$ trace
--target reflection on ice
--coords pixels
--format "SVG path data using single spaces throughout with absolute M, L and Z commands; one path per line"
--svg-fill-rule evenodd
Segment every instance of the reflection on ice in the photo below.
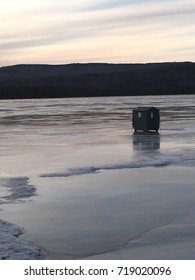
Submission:
M 160 149 L 160 136 L 158 132 L 147 134 L 136 132 L 133 135 L 133 148 L 134 152 L 138 151 L 142 151 L 146 153 L 148 152 L 151 153 L 152 151 L 156 151 Z

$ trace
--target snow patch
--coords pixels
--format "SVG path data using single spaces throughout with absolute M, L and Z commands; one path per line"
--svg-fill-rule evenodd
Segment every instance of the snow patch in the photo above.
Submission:
M 28 183 L 29 179 L 28 177 L 17 177 L 15 178 L 6 178 L 0 179 L 0 186 L 4 188 L 10 192 L 10 194 L 5 196 L 1 197 L 0 203 L 3 204 L 11 202 L 13 202 L 13 200 L 17 200 L 30 197 L 30 196 L 35 195 L 36 189 L 36 188 Z
M 95 167 L 96 166 L 87 167 L 75 168 L 71 168 L 64 172 L 54 173 L 45 174 L 41 174 L 40 177 L 63 177 L 76 176 L 90 174 L 98 173 L 99 172 L 109 170 L 113 170 L 130 169 L 135 168 L 154 167 L 158 167 L 167 166 L 172 164 L 176 164 L 185 160 L 188 160 L 183 157 L 179 156 L 172 155 L 174 156 L 164 155 L 159 155 L 151 158 L 146 157 L 134 162 L 121 163 L 112 165 L 108 165 Z
M 25 241 L 18 238 L 23 232 L 23 229 L 5 221 L 0 220 L 0 260 L 20 260 L 39 259 L 43 258 L 44 254 L 42 253 L 41 249 Z M 21 199 L 27 198 L 35 194 L 36 188 L 28 183 L 29 179 L 28 177 L 18 177 L 14 178 L 6 178 L 0 179 L 0 187 L 6 189 L 6 194 L 8 189 L 9 194 L 0 198 L 0 204 L 5 204 L 12 203 L 16 201 L 21 201 Z
M 30 244 L 25 241 L 18 238 L 19 235 L 23 233 L 22 229 L 10 223 L 0 220 L 0 260 L 19 260 L 40 259 L 43 255 L 40 249 Z

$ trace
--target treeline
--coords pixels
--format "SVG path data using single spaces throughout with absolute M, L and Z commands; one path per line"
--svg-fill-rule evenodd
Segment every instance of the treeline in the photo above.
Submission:
M 180 63 L 161 63 L 139 64 L 82 64 L 56 65 L 19 65 L 0 68 L 0 99 L 47 98 L 82 97 L 105 96 L 120 96 L 143 95 L 164 95 L 191 94 L 195 94 L 195 63 L 186 62 Z

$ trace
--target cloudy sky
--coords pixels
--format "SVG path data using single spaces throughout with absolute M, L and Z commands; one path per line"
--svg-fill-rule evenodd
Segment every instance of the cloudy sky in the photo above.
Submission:
M 195 61 L 195 0 L 189 0 L 90 0 L 0 0 L 0 66 L 24 63 L 41 63 L 58 64 L 82 62 L 102 62 L 123 63 L 177 61 Z

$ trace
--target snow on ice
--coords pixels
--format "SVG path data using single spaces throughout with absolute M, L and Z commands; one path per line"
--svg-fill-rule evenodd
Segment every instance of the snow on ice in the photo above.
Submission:
M 40 249 L 32 245 L 25 241 L 18 238 L 23 232 L 23 229 L 5 221 L 0 220 L 0 260 L 7 259 L 14 259 L 12 260 L 21 259 L 37 259 L 41 257 L 42 253 Z M 11 203 L 15 201 L 21 201 L 21 199 L 27 198 L 35 194 L 36 188 L 28 183 L 29 177 L 19 177 L 17 178 L 6 178 L 0 179 L 0 186 L 8 190 L 9 194 L 5 196 L 0 198 L 0 204 Z

